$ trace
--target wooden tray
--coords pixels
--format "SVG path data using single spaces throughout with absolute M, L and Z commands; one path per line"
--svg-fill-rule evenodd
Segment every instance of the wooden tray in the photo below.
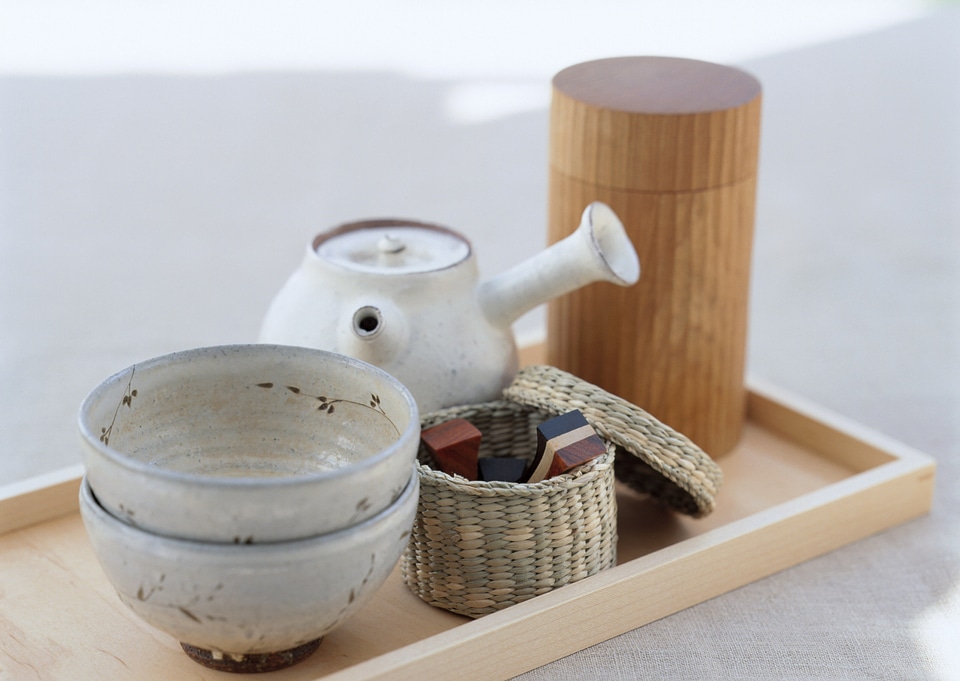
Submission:
M 714 515 L 699 521 L 672 516 L 626 490 L 619 490 L 619 566 L 477 621 L 429 607 L 407 590 L 396 570 L 371 604 L 326 638 L 316 654 L 297 666 L 257 678 L 346 680 L 446 678 L 452 669 L 460 679 L 504 679 L 536 667 L 927 512 L 931 505 L 935 468 L 930 457 L 811 406 L 755 384 L 749 395 L 748 422 L 741 444 L 720 462 L 726 478 Z M 216 679 L 225 677 L 189 661 L 175 640 L 139 621 L 121 604 L 97 564 L 76 511 L 80 468 L 76 467 L 0 489 L 0 678 L 140 679 Z

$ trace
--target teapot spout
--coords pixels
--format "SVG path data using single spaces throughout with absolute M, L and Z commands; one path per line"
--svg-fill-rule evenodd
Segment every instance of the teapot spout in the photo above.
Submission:
M 623 286 L 635 284 L 640 274 L 640 264 L 635 250 L 622 224 L 612 209 L 604 203 L 594 201 L 584 210 L 580 225 L 574 233 L 538 254 L 503 273 L 480 284 L 478 294 L 481 309 L 489 322 L 498 328 L 505 328 L 527 311 L 554 298 L 596 281 L 606 281 Z

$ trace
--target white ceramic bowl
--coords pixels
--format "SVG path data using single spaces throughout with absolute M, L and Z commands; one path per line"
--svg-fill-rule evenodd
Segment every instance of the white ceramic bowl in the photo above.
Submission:
M 339 625 L 363 605 L 388 577 L 407 543 L 416 512 L 419 481 L 414 473 L 404 491 L 392 506 L 356 526 L 314 538 L 269 544 L 239 545 L 198 542 L 158 536 L 118 520 L 100 506 L 86 479 L 81 485 L 80 508 L 84 525 L 100 564 L 123 602 L 144 621 L 185 643 L 242 664 L 245 656 L 285 651 L 312 643 Z
M 227 543 L 254 543 L 292 540 L 319 535 L 359 523 L 388 507 L 403 491 L 414 469 L 420 427 L 416 403 L 408 390 L 389 374 L 369 364 L 339 354 L 298 347 L 253 344 L 193 349 L 141 362 L 103 381 L 83 402 L 78 419 L 88 480 L 103 507 L 129 524 L 166 536 Z

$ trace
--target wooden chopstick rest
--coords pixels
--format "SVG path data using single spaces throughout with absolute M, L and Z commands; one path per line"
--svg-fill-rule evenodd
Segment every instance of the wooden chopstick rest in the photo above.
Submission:
M 479 480 L 478 457 L 481 438 L 481 432 L 475 426 L 465 419 L 454 419 L 423 430 L 421 434 L 421 440 L 442 471 L 452 475 L 459 475 L 469 480 Z
M 573 410 L 542 423 L 537 429 L 538 442 L 536 455 L 523 481 L 528 482 L 538 482 L 564 473 L 606 452 L 606 446 L 579 410 Z

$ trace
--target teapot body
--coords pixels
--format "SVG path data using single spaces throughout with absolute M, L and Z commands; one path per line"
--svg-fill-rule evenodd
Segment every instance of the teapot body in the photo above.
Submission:
M 557 296 L 599 280 L 626 287 L 636 282 L 641 272 L 636 253 L 617 215 L 607 206 L 596 201 L 587 206 L 574 233 L 540 253 L 489 280 L 480 283 L 476 259 L 469 240 L 448 228 L 421 222 L 387 219 L 349 223 L 315 237 L 303 261 L 273 301 L 261 328 L 261 342 L 311 347 L 336 352 L 369 362 L 391 373 L 411 391 L 423 413 L 454 405 L 498 400 L 517 372 L 518 359 L 511 324 L 524 313 Z
M 290 277 L 273 300 L 261 327 L 260 342 L 310 347 L 341 353 L 369 362 L 392 374 L 412 392 L 422 413 L 460 404 L 497 400 L 517 370 L 517 350 L 510 326 L 497 327 L 484 316 L 477 296 L 478 268 L 469 241 L 452 231 L 425 223 L 374 221 L 367 223 L 353 223 L 317 237 L 307 250 L 301 266 Z M 397 234 L 405 241 L 405 256 L 397 259 L 389 250 L 397 245 L 383 242 L 384 234 Z M 416 240 L 425 234 L 434 241 L 427 248 L 434 251 L 426 261 L 423 248 L 417 253 Z M 327 247 L 334 239 L 355 231 L 345 249 Z M 357 249 L 358 239 L 367 242 L 364 249 Z

